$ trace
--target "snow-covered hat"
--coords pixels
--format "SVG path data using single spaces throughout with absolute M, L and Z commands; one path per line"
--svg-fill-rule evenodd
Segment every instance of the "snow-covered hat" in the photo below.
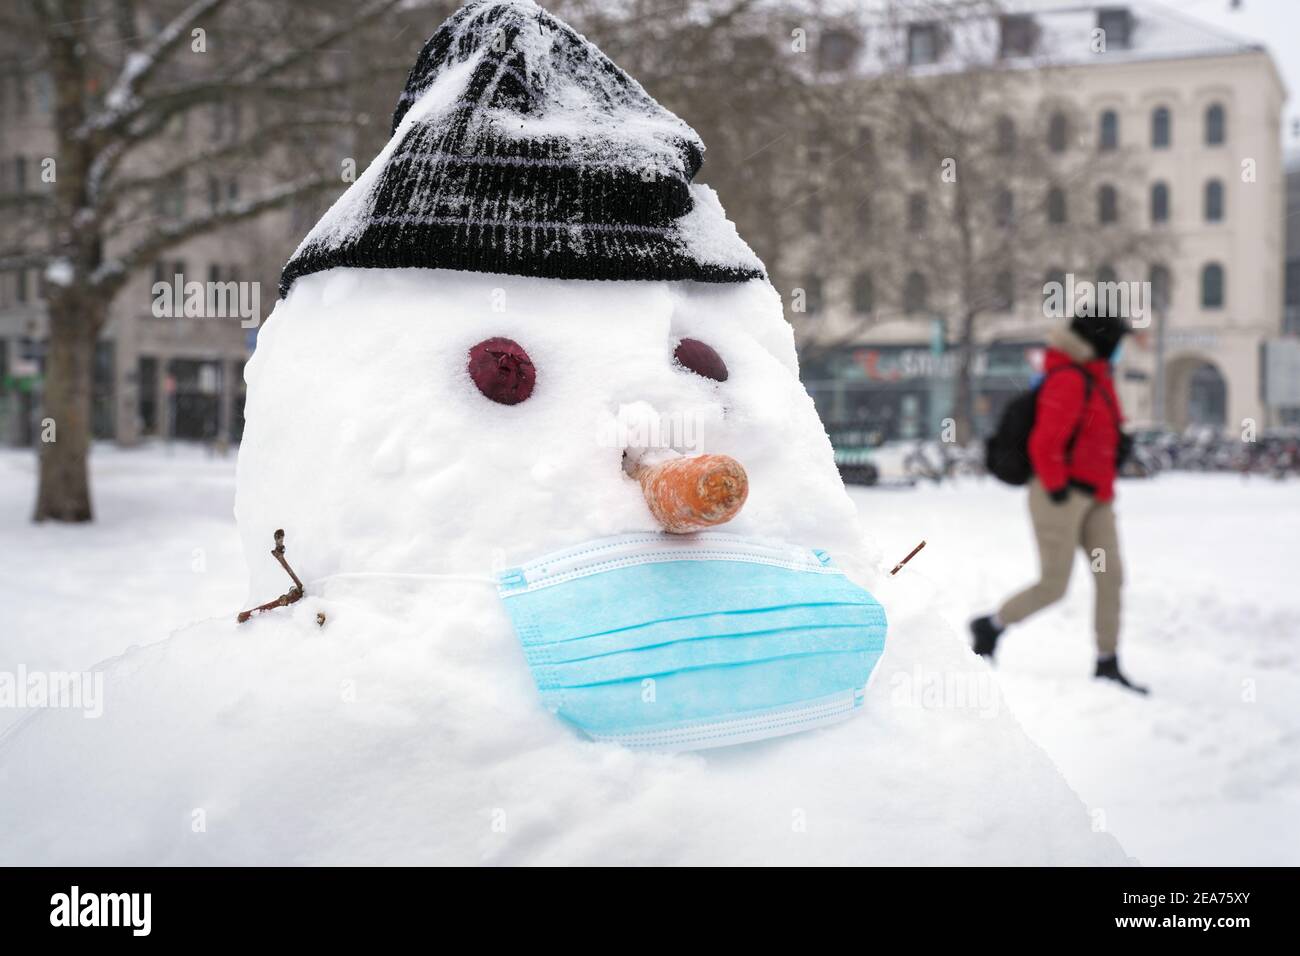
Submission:
M 567 279 L 743 281 L 764 275 L 762 264 L 738 235 L 711 189 L 690 183 L 702 163 L 704 147 L 697 134 L 572 28 L 528 0 L 473 0 L 448 19 L 425 45 L 411 71 L 393 117 L 393 136 L 380 154 L 311 231 L 282 271 L 281 296 L 298 277 L 336 267 L 457 269 Z

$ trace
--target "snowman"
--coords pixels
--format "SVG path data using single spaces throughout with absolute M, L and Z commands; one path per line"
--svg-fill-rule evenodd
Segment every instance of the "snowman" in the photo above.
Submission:
M 283 271 L 280 299 L 248 366 L 247 426 L 238 464 L 236 514 L 250 570 L 250 605 L 284 592 L 286 558 L 300 583 L 284 602 L 246 620 L 207 621 L 104 664 L 104 717 L 91 722 L 53 711 L 24 722 L 0 741 L 0 841 L 18 861 L 146 863 L 1117 863 L 1125 855 L 1005 710 L 930 706 L 904 684 L 923 672 L 992 679 L 934 612 L 931 586 L 884 576 L 834 467 L 831 446 L 804 389 L 778 294 L 708 188 L 693 181 L 704 158 L 700 138 L 578 33 L 528 0 L 476 0 L 453 15 L 424 46 L 397 104 L 390 142 L 306 237 Z M 45 771 L 12 787 L 33 760 Z M 286 550 L 270 553 L 278 528 Z

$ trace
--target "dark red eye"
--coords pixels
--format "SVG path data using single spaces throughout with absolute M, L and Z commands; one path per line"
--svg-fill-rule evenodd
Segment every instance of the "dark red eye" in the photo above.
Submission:
M 471 348 L 468 354 L 468 371 L 475 384 L 483 395 L 495 402 L 508 405 L 517 404 L 527 399 L 533 391 L 536 375 L 534 366 L 525 350 L 510 338 L 495 337 L 479 343 Z
M 728 369 L 717 351 L 708 345 L 698 340 L 683 337 L 675 349 L 674 358 L 677 363 L 688 370 L 705 377 L 723 383 L 728 377 Z

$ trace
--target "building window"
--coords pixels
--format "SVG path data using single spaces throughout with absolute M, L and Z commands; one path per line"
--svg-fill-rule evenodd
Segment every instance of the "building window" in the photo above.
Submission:
M 857 135 L 857 148 L 858 158 L 864 162 L 873 162 L 875 158 L 875 146 L 874 131 L 872 127 L 868 125 L 858 126 Z
M 928 284 L 925 278 L 920 272 L 913 271 L 908 273 L 904 286 L 904 299 L 903 304 L 905 313 L 913 315 L 925 312 L 928 308 Z
M 1300 258 L 1291 258 L 1286 261 L 1284 269 L 1284 309 L 1283 332 L 1287 334 L 1300 334 Z
M 183 260 L 169 261 L 159 260 L 154 262 L 153 279 L 155 284 L 161 282 L 171 285 L 174 281 L 176 276 L 185 276 L 185 264 Z
M 1223 267 L 1218 263 L 1213 262 L 1205 264 L 1201 272 L 1201 306 L 1206 309 L 1217 309 L 1223 307 L 1225 299 L 1225 279 Z
M 17 118 L 25 117 L 28 113 L 30 102 L 27 86 L 28 78 L 20 74 L 11 74 L 6 77 L 0 77 L 0 99 L 4 98 L 11 90 L 14 110 L 13 115 Z M 0 110 L 4 103 L 0 102 Z
M 919 123 L 914 123 L 910 125 L 908 141 L 908 154 L 910 160 L 917 161 L 923 159 L 926 152 L 926 139 L 924 131 Z
M 1117 112 L 1113 110 L 1105 110 L 1100 114 L 1099 149 L 1103 151 L 1109 151 L 1117 149 L 1119 144 L 1119 118 Z
M 1015 122 L 1009 116 L 1001 115 L 996 119 L 996 141 L 995 145 L 996 153 L 1001 156 L 1009 156 L 1015 153 L 1017 142 L 1017 134 Z
M 1065 191 L 1059 187 L 1052 187 L 1048 193 L 1047 202 L 1047 216 L 1050 224 L 1063 224 L 1068 221 Z
M 1069 128 L 1067 118 L 1063 112 L 1058 111 L 1052 114 L 1049 120 L 1048 133 L 1048 145 L 1050 150 L 1055 153 L 1061 153 L 1065 151 L 1068 145 Z
M 923 193 L 915 192 L 909 195 L 908 204 L 908 222 L 909 230 L 915 233 L 923 232 L 927 227 L 928 209 L 927 197 Z
M 1221 222 L 1224 218 L 1224 189 L 1222 181 L 1217 179 L 1211 179 L 1206 182 L 1204 190 L 1204 217 L 1207 222 Z
M 853 306 L 855 314 L 868 315 L 873 311 L 874 303 L 874 289 L 871 274 L 867 272 L 860 272 L 854 277 L 852 290 L 853 294 Z
M 819 275 L 809 275 L 805 280 L 805 310 L 808 315 L 814 315 L 821 312 L 824 305 L 823 282 Z
M 1169 307 L 1171 300 L 1171 279 L 1169 269 L 1160 263 L 1150 266 L 1149 275 L 1151 306 L 1158 311 L 1163 311 Z
M 236 101 L 227 99 L 211 104 L 211 127 L 214 140 L 219 142 L 237 139 L 240 131 L 242 117 L 240 104 Z
M 908 63 L 912 66 L 931 64 L 937 61 L 939 52 L 939 29 L 937 24 L 931 23 L 918 23 L 908 26 Z
M 1153 148 L 1159 149 L 1168 148 L 1171 143 L 1171 115 L 1168 107 L 1160 106 L 1153 110 L 1151 120 L 1151 144 Z
M 1107 48 L 1125 49 L 1130 46 L 1132 21 L 1129 9 L 1125 7 L 1103 7 L 1098 10 L 1097 17 L 1097 26 L 1103 33 Z
M 993 307 L 995 311 L 1004 313 L 1011 312 L 1014 306 L 1014 283 L 1012 273 L 1006 269 L 996 274 L 993 286 Z
M 1055 286 L 1062 294 L 1066 284 L 1066 273 L 1064 269 L 1057 267 L 1049 270 L 1044 277 L 1044 288 L 1043 292 L 1044 296 L 1048 296 L 1050 287 Z
M 859 41 L 856 35 L 846 30 L 832 29 L 821 35 L 818 44 L 818 65 L 821 70 L 831 72 L 841 72 L 848 69 L 853 63 L 859 48 Z
M 823 228 L 823 206 L 821 200 L 816 197 L 810 197 L 804 201 L 803 223 L 805 231 L 812 235 L 820 235 Z
M 25 192 L 27 187 L 27 172 L 26 157 L 22 155 L 16 155 L 14 158 L 14 187 L 16 192 L 21 194 Z
M 874 220 L 872 200 L 870 196 L 866 196 L 857 204 L 855 215 L 856 225 L 859 235 L 865 237 L 871 233 Z
M 1150 216 L 1153 224 L 1164 223 L 1169 220 L 1169 190 L 1166 183 L 1162 181 L 1152 184 L 1150 196 Z
M 1205 113 L 1205 143 L 1210 146 L 1223 145 L 1226 141 L 1226 118 L 1225 109 L 1222 104 L 1214 103 L 1207 107 Z
M 1039 36 L 1039 30 L 1036 22 L 1032 16 L 1023 14 L 1009 14 L 1000 17 L 1000 42 L 999 55 L 1003 58 L 1029 56 L 1034 52 Z
M 154 210 L 157 217 L 166 220 L 175 220 L 183 218 L 185 214 L 186 187 L 185 172 L 181 170 L 170 177 L 156 188 L 154 195 Z
M 1117 192 L 1113 186 L 1107 184 L 1100 186 L 1097 193 L 1098 211 L 1098 222 L 1102 224 L 1115 223 L 1118 219 L 1118 201 Z
M 1005 228 L 1010 227 L 1014 220 L 1014 195 L 1009 188 L 1003 187 L 998 191 L 994 203 L 994 215 L 996 224 L 1000 227 Z
M 224 265 L 217 263 L 209 263 L 208 280 L 212 283 L 226 283 L 238 281 L 238 270 L 236 266 Z

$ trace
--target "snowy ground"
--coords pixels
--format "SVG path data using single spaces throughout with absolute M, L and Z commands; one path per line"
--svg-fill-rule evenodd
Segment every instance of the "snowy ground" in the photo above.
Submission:
M 20 662 L 30 670 L 79 671 L 132 646 L 156 642 L 187 623 L 236 612 L 247 588 L 244 563 L 233 516 L 235 454 L 223 459 L 186 445 L 129 452 L 104 444 L 94 449 L 92 494 L 98 520 L 87 526 L 33 525 L 29 520 L 34 502 L 36 460 L 31 453 L 9 449 L 0 450 L 0 672 L 12 672 Z M 0 731 L 22 714 L 0 707 Z
M 1092 656 L 1089 627 L 1090 583 L 1081 565 L 1064 604 L 1023 625 L 1006 638 L 997 673 L 1007 704 L 1092 809 L 1095 825 L 1113 831 L 1129 853 L 1147 864 L 1297 864 L 1300 860 L 1300 608 L 1293 543 L 1300 528 L 1300 485 L 1218 476 L 1165 475 L 1154 481 L 1122 484 L 1121 523 L 1128 582 L 1122 656 L 1133 676 L 1153 684 L 1153 698 L 1142 700 L 1087 680 Z M 0 671 L 83 669 L 134 644 L 149 644 L 190 621 L 233 614 L 244 599 L 245 575 L 233 521 L 234 457 L 220 460 L 188 447 L 127 452 L 103 446 L 94 455 L 97 524 L 82 529 L 29 524 L 34 464 L 28 453 L 0 451 Z M 1021 495 L 990 482 L 969 482 L 951 487 L 854 491 L 854 498 L 879 549 L 901 558 L 923 537 L 929 543 L 905 570 L 913 586 L 929 586 L 940 613 L 958 627 L 1030 578 L 1035 564 Z M 20 714 L 0 709 L 0 730 Z
M 1102 824 L 1145 864 L 1295 865 L 1300 862 L 1300 606 L 1295 545 L 1300 527 L 1300 484 L 1217 475 L 1165 474 L 1153 480 L 1121 482 L 1117 507 L 1127 568 L 1121 659 L 1133 678 L 1152 685 L 1152 698 L 1142 699 L 1086 679 L 1093 662 L 1090 576 L 1080 557 L 1066 600 L 1004 636 L 996 672 L 1008 704 L 1031 737 L 1047 751 Z M 900 573 L 923 575 L 932 583 L 939 612 L 956 627 L 995 608 L 1005 596 L 1031 580 L 1037 565 L 1023 495 L 989 480 L 907 490 L 854 490 L 866 528 L 886 554 L 905 555 L 923 538 L 928 546 Z

